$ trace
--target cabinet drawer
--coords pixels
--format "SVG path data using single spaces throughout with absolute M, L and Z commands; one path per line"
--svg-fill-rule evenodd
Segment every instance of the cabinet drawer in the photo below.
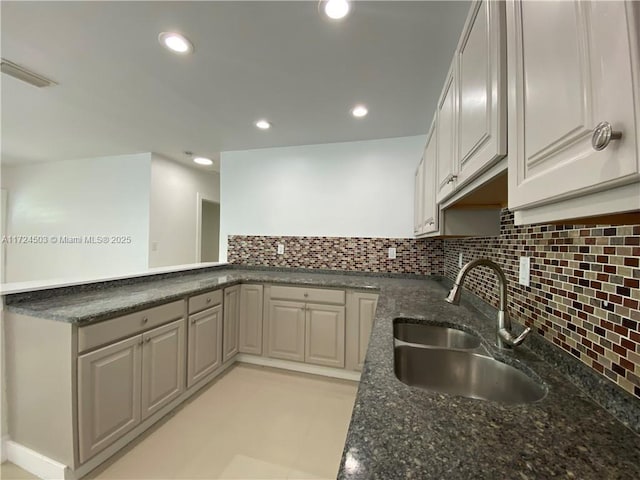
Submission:
M 158 326 L 173 320 L 176 320 L 184 316 L 184 301 L 181 300 L 144 310 L 95 324 L 78 328 L 78 352 L 80 353 L 89 349 L 112 342 L 118 339 L 133 335 L 153 327 Z
M 274 299 L 282 299 L 306 302 L 339 304 L 340 305 L 345 303 L 345 290 L 335 290 L 299 287 L 279 286 L 275 285 L 270 287 L 270 297 Z
M 208 292 L 196 296 L 190 297 L 188 301 L 188 309 L 189 315 L 222 303 L 223 294 L 222 289 Z

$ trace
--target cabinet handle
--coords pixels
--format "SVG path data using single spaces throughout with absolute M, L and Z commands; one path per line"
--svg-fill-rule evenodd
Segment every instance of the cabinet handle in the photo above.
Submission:
M 457 179 L 457 175 L 455 175 L 451 174 L 447 179 L 446 184 L 449 184 L 453 182 Z
M 611 124 L 607 120 L 599 123 L 596 127 L 593 132 L 592 139 L 592 146 L 596 151 L 600 151 L 605 149 L 609 144 L 611 140 L 618 140 L 622 138 L 622 131 L 614 131 Z
M 142 322 L 144 324 L 146 324 L 148 321 L 148 317 L 143 317 Z

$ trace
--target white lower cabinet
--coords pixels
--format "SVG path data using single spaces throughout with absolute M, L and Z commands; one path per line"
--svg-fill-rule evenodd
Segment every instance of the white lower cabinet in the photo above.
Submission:
M 179 396 L 184 390 L 184 320 L 182 319 L 104 347 L 78 357 L 78 405 L 79 453 L 80 461 L 84 462 L 125 434 L 145 419 Z
M 265 332 L 264 353 L 268 357 L 336 368 L 345 368 L 346 358 L 346 319 L 345 290 L 316 289 L 286 286 L 266 286 L 264 292 L 266 309 L 264 327 Z
M 34 392 L 33 398 L 49 398 L 55 409 L 42 409 L 32 402 L 13 401 L 13 415 L 22 426 L 12 431 L 12 440 L 47 455 L 53 460 L 67 466 L 80 479 L 147 429 L 164 414 L 193 394 L 223 369 L 223 290 L 219 288 L 93 324 L 80 326 L 7 312 L 4 318 L 7 329 L 9 377 L 16 390 Z M 229 288 L 226 297 L 230 303 L 228 317 L 238 316 L 237 350 L 245 353 L 241 359 L 251 362 L 251 354 L 317 365 L 313 367 L 265 361 L 256 357 L 253 362 L 347 378 L 353 377 L 336 369 L 358 370 L 363 363 L 375 312 L 376 294 L 327 288 L 248 284 Z M 41 346 L 49 362 L 34 364 L 33 359 L 20 353 L 20 347 L 46 337 L 49 341 Z M 55 435 L 42 435 L 46 425 L 54 425 Z M 42 381 L 42 369 L 46 378 L 56 378 L 55 385 Z
M 141 370 L 142 336 L 138 335 L 83 355 L 78 358 L 78 417 L 79 439 L 79 456 L 81 464 L 135 427 L 141 420 Z
M 262 354 L 263 311 L 263 285 L 258 285 L 242 284 L 240 292 L 239 337 L 238 348 L 240 353 L 245 353 L 258 355 Z
M 304 360 L 308 363 L 338 368 L 343 368 L 345 364 L 345 306 L 307 304 L 305 312 L 305 351 Z
M 301 302 L 294 302 L 282 300 L 270 300 L 268 308 L 267 327 L 267 356 L 286 360 L 301 361 L 305 361 L 305 304 Z
M 184 321 L 180 320 L 155 329 L 143 334 L 142 361 L 142 387 L 141 396 L 143 420 L 153 414 L 179 396 L 185 389 L 185 328 Z
M 187 387 L 190 387 L 206 377 L 222 365 L 222 305 L 218 305 L 189 316 L 188 333 Z
M 361 371 L 363 367 L 371 334 L 377 306 L 378 294 L 358 292 L 350 292 L 347 299 L 347 356 L 346 369 Z
M 224 289 L 224 304 L 223 308 L 224 312 L 223 333 L 223 363 L 234 357 L 238 352 L 239 328 L 240 302 L 240 284 Z

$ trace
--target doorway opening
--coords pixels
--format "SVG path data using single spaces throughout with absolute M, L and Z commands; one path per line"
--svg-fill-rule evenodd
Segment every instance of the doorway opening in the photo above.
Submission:
M 198 245 L 197 251 L 198 255 L 197 262 L 219 262 L 219 244 L 220 222 L 220 203 L 199 196 L 199 200 L 198 209 L 199 213 L 198 218 L 198 231 L 197 235 Z
M 8 196 L 7 191 L 8 190 L 2 189 L 0 191 L 1 195 L 0 202 L 0 233 L 3 241 L 0 244 L 0 283 L 4 283 L 6 280 L 6 246 L 7 244 L 4 240 L 4 238 L 7 232 L 7 200 Z

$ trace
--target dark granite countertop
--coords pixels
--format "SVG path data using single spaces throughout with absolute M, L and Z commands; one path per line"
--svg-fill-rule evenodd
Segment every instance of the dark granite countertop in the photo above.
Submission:
M 498 352 L 493 345 L 496 323 L 468 305 L 458 307 L 444 302 L 447 291 L 441 283 L 433 281 L 385 280 L 380 282 L 381 290 L 375 322 L 348 433 L 338 479 L 537 479 L 560 478 L 596 479 L 640 479 L 640 437 L 596 404 L 553 367 L 526 348 Z M 394 352 L 392 322 L 396 317 L 413 317 L 427 322 L 460 324 L 482 337 L 484 345 L 494 357 L 539 377 L 548 388 L 547 397 L 533 404 L 509 405 L 437 393 L 405 385 L 395 377 L 393 363 Z
M 223 268 L 189 274 L 185 274 L 115 286 L 102 285 L 98 288 L 83 289 L 72 287 L 65 289 L 68 293 L 61 295 L 54 289 L 25 294 L 9 295 L 5 297 L 6 309 L 11 312 L 75 324 L 82 326 L 108 319 L 219 288 L 231 286 L 245 281 L 284 284 L 316 286 L 331 288 L 356 288 L 360 290 L 377 289 L 376 278 L 348 275 L 250 270 Z
M 378 308 L 338 475 L 338 479 L 429 479 L 511 478 L 526 479 L 546 478 L 613 479 L 640 479 L 640 437 L 595 403 L 556 369 L 526 348 L 509 351 L 497 351 L 493 344 L 496 323 L 469 305 L 454 306 L 442 301 L 447 291 L 439 281 L 343 275 L 251 270 L 232 268 L 191 274 L 92 290 L 71 292 L 61 296 L 54 291 L 7 298 L 7 310 L 34 316 L 84 325 L 220 287 L 247 281 L 380 290 Z M 404 385 L 394 374 L 392 321 L 398 317 L 408 317 L 427 322 L 458 324 L 480 336 L 484 345 L 493 356 L 526 372 L 546 385 L 549 392 L 543 400 L 526 405 L 508 405 L 442 394 Z

